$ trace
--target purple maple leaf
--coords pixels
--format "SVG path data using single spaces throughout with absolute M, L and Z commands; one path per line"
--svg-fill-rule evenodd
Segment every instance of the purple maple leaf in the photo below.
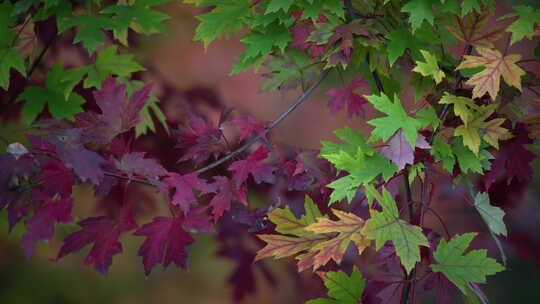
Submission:
M 525 145 L 532 144 L 533 140 L 529 138 L 527 131 L 522 124 L 518 124 L 513 132 L 516 136 L 509 140 L 502 142 L 500 148 L 491 164 L 491 170 L 484 176 L 483 180 L 486 189 L 489 189 L 493 182 L 506 170 L 506 179 L 508 186 L 514 177 L 522 182 L 527 183 L 532 179 L 533 169 L 531 165 L 532 161 L 537 157 L 534 153 L 525 148 Z
M 138 250 L 138 255 L 142 257 L 146 275 L 149 275 L 155 265 L 161 263 L 165 269 L 173 262 L 179 267 L 186 268 L 186 264 L 187 254 L 186 247 L 194 241 L 190 234 L 185 231 L 183 227 L 183 218 L 179 217 L 175 218 L 165 217 L 156 217 L 149 223 L 144 225 L 135 232 L 134 235 L 148 237 Z
M 348 110 L 348 116 L 350 119 L 353 115 L 357 115 L 363 118 L 365 115 L 363 108 L 364 103 L 365 104 L 369 102 L 362 96 L 353 92 L 357 87 L 363 87 L 368 85 L 367 82 L 359 78 L 357 78 L 344 88 L 334 88 L 327 91 L 325 95 L 332 97 L 328 103 L 327 107 L 328 106 L 332 115 L 334 115 L 339 111 L 347 104 Z
M 133 153 L 124 154 L 120 160 L 115 162 L 117 167 L 122 173 L 126 174 L 128 178 L 132 178 L 136 175 L 141 176 L 145 178 L 156 185 L 159 181 L 159 177 L 166 175 L 167 171 L 159 164 L 153 159 L 145 159 L 144 157 L 145 153 L 141 152 L 131 152 Z
M 213 197 L 209 204 L 212 209 L 212 213 L 215 223 L 222 216 L 224 212 L 230 209 L 231 205 L 231 201 L 233 198 L 233 191 L 232 189 L 234 186 L 227 177 L 221 176 L 214 176 L 215 181 L 213 184 L 217 190 L 217 194 Z
M 43 201 L 43 204 L 38 206 L 34 209 L 34 214 L 25 223 L 28 229 L 22 236 L 22 246 L 25 251 L 26 256 L 29 260 L 32 255 L 34 245 L 38 240 L 42 240 L 46 241 L 51 239 L 54 233 L 54 225 L 57 223 L 67 223 L 72 221 L 71 213 L 73 205 L 73 199 L 69 197 L 61 197 L 55 200 L 45 193 L 38 191 L 33 191 L 32 195 L 36 198 Z
M 414 164 L 414 150 L 406 139 L 404 135 L 403 130 L 400 128 L 388 141 L 385 146 L 381 148 L 380 153 L 389 159 L 397 165 L 400 170 L 404 168 L 408 164 Z M 417 136 L 416 148 L 417 147 L 424 149 L 430 148 L 430 145 L 422 135 Z
M 261 146 L 244 160 L 239 160 L 231 164 L 228 169 L 230 171 L 234 171 L 233 180 L 238 187 L 247 180 L 249 174 L 252 175 L 256 183 L 266 182 L 271 184 L 275 183 L 275 177 L 274 172 L 277 168 L 273 166 L 268 164 L 261 162 L 266 159 L 270 150 L 265 148 L 266 147 Z
M 148 99 L 151 89 L 151 85 L 147 85 L 141 89 L 132 94 L 128 102 L 125 101 L 126 97 L 126 84 L 117 85 L 114 78 L 110 77 L 102 84 L 102 89 L 94 92 L 94 97 L 98 106 L 101 110 L 101 114 L 94 112 L 87 111 L 76 115 L 77 123 L 83 128 L 100 137 L 102 141 L 107 141 L 133 128 L 140 122 L 141 118 L 139 114 Z
M 42 170 L 39 175 L 39 179 L 41 183 L 43 191 L 52 196 L 59 194 L 63 197 L 67 197 L 71 196 L 72 191 L 72 187 L 75 182 L 75 178 L 72 170 L 66 167 L 63 163 L 59 161 L 54 159 L 50 159 L 47 163 L 43 165 Z
M 85 148 L 83 145 L 93 140 L 83 135 L 83 129 L 66 129 L 68 130 L 63 130 L 57 135 L 51 135 L 47 137 L 47 140 L 54 145 L 58 157 L 64 164 L 67 168 L 72 168 L 77 176 L 84 182 L 88 180 L 96 185 L 99 184 L 104 175 L 104 173 L 101 167 L 106 163 L 105 159 L 94 151 L 91 151 Z
M 172 132 L 177 139 L 178 143 L 175 147 L 185 150 L 183 155 L 180 159 L 180 161 L 185 161 L 191 159 L 196 163 L 199 164 L 205 161 L 212 155 L 216 158 L 224 151 L 225 147 L 221 141 L 222 133 L 220 129 L 209 123 L 206 123 L 202 118 L 193 115 L 188 120 L 189 128 L 179 125 L 177 129 Z
M 82 229 L 69 235 L 64 239 L 64 243 L 59 252 L 56 259 L 58 260 L 66 255 L 80 250 L 87 245 L 94 244 L 86 257 L 84 263 L 87 265 L 93 264 L 96 270 L 105 275 L 112 264 L 112 257 L 117 254 L 123 251 L 122 245 L 119 241 L 119 237 L 124 233 L 136 228 L 137 226 L 133 218 L 133 214 L 131 208 L 131 204 L 126 204 L 122 210 L 118 220 L 107 216 L 91 217 L 77 223 Z
M 196 173 L 192 173 L 184 175 L 180 175 L 176 173 L 169 173 L 167 179 L 166 177 L 164 181 L 167 187 L 175 190 L 172 201 L 172 204 L 179 206 L 186 215 L 192 205 L 196 205 L 197 203 L 193 190 L 198 190 L 203 193 L 207 193 L 214 192 L 215 189 L 204 180 L 199 178 Z
M 231 120 L 230 122 L 236 125 L 240 130 L 240 140 L 244 140 L 250 136 L 254 133 L 266 141 L 267 141 L 266 134 L 266 127 L 268 123 L 267 121 L 259 121 L 251 117 L 242 117 L 244 118 L 239 118 Z

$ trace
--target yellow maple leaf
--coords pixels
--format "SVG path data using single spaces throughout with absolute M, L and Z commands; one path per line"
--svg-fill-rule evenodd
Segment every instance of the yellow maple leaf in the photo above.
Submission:
M 472 56 L 466 55 L 464 61 L 455 69 L 458 70 L 467 68 L 484 67 L 486 68 L 472 76 L 465 84 L 473 86 L 473 98 L 477 98 L 481 97 L 486 93 L 488 93 L 494 101 L 500 88 L 500 81 L 501 75 L 506 83 L 517 88 L 521 91 L 521 77 L 526 73 L 515 63 L 521 59 L 521 55 L 515 54 L 504 56 L 497 50 L 478 46 L 477 51 L 481 56 Z

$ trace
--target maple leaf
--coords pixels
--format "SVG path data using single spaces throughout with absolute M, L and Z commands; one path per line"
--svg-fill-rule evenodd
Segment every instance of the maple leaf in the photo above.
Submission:
M 526 183 L 532 179 L 533 171 L 531 164 L 536 157 L 536 155 L 525 147 L 525 145 L 533 144 L 533 140 L 529 137 L 525 128 L 521 123 L 513 131 L 516 136 L 513 138 L 504 142 L 500 148 L 491 164 L 491 170 L 484 175 L 483 180 L 486 189 L 489 189 L 498 176 L 499 176 L 505 171 L 507 184 L 510 184 L 513 179 L 516 178 L 522 182 Z
M 362 117 L 366 116 L 362 106 L 367 103 L 367 100 L 362 96 L 353 92 L 357 87 L 363 87 L 368 85 L 368 83 L 360 78 L 352 80 L 345 88 L 333 88 L 327 91 L 326 91 L 325 95 L 332 97 L 328 103 L 331 114 L 335 115 L 339 111 L 346 105 L 348 109 L 348 117 L 350 118 L 356 115 Z
M 267 141 L 266 134 L 266 127 L 269 122 L 267 121 L 259 121 L 251 117 L 244 117 L 242 118 L 237 118 L 229 121 L 233 124 L 237 126 L 240 130 L 240 141 L 245 139 L 249 137 L 253 134 L 257 135 L 266 141 Z
M 239 186 L 247 180 L 249 174 L 251 174 L 256 183 L 266 182 L 272 184 L 275 182 L 275 178 L 274 172 L 277 168 L 269 164 L 261 162 L 266 159 L 270 150 L 262 146 L 260 146 L 256 151 L 251 154 L 244 160 L 239 160 L 232 163 L 228 168 L 229 171 L 234 171 L 232 180 L 233 180 L 237 187 Z
M 167 14 L 151 9 L 151 7 L 168 1 L 169 0 L 161 1 L 162 0 L 155 1 L 139 1 L 135 2 L 130 5 L 111 5 L 102 10 L 101 13 L 108 14 L 114 14 L 113 18 L 114 26 L 114 33 L 116 38 L 122 37 L 126 37 L 119 40 L 127 46 L 127 30 L 130 28 L 137 32 L 141 32 L 147 35 L 156 32 L 161 32 L 165 30 L 165 26 L 162 22 L 170 18 Z
M 72 27 L 79 26 L 77 33 L 73 39 L 73 43 L 77 43 L 82 42 L 84 47 L 87 49 L 90 56 L 94 53 L 98 46 L 105 43 L 103 30 L 109 30 L 114 29 L 115 25 L 112 19 L 107 16 L 99 15 L 79 15 L 71 18 L 65 18 L 60 25 L 59 31 L 61 33 Z
M 480 150 L 479 154 L 474 154 L 469 147 L 466 147 L 461 139 L 455 139 L 452 143 L 451 148 L 454 155 L 458 162 L 460 168 L 463 173 L 474 172 L 482 174 L 485 170 L 489 169 L 490 165 L 489 160 L 494 157 L 486 150 Z
M 89 88 L 94 87 L 100 89 L 103 82 L 108 78 L 113 75 L 122 77 L 126 77 L 135 72 L 146 70 L 133 59 L 134 55 L 118 55 L 117 52 L 118 46 L 111 46 L 97 53 L 95 64 L 84 67 L 87 77 L 84 81 L 84 88 Z
M 87 149 L 83 146 L 90 141 L 83 133 L 83 130 L 79 129 L 64 129 L 56 135 L 48 136 L 47 140 L 48 144 L 54 145 L 54 149 L 60 159 L 67 168 L 72 168 L 74 172 L 83 182 L 87 180 L 96 185 L 98 185 L 103 177 L 104 173 L 101 167 L 106 163 L 105 159 L 99 154 L 93 151 Z
M 175 191 L 172 200 L 172 204 L 180 207 L 184 213 L 187 213 L 192 205 L 196 205 L 198 203 L 192 190 L 199 190 L 203 194 L 213 192 L 215 191 L 214 187 L 210 185 L 204 180 L 199 178 L 197 173 L 193 173 L 182 175 L 173 172 L 169 172 L 167 177 L 163 180 L 169 189 L 174 189 Z
M 212 208 L 212 213 L 215 223 L 222 216 L 224 212 L 230 209 L 232 200 L 234 195 L 234 190 L 231 188 L 235 186 L 230 182 L 228 178 L 224 176 L 213 176 L 215 182 L 211 186 L 216 189 L 217 192 L 208 205 Z
M 112 264 L 112 257 L 117 254 L 121 253 L 123 249 L 122 245 L 119 241 L 119 237 L 124 233 L 136 228 L 137 226 L 134 221 L 130 203 L 124 205 L 118 220 L 107 216 L 91 217 L 83 220 L 77 223 L 82 229 L 73 233 L 66 237 L 56 259 L 57 260 L 69 254 L 80 250 L 87 245 L 94 244 L 84 260 L 85 265 L 93 264 L 95 269 L 103 274 L 107 273 L 108 269 Z
M 474 10 L 479 13 L 481 13 L 483 9 L 482 7 L 484 6 L 489 7 L 493 4 L 493 0 L 463 0 L 461 4 L 462 11 L 461 16 L 464 16 L 473 10 Z
M 505 213 L 501 208 L 493 206 L 490 203 L 489 195 L 484 192 L 479 192 L 475 197 L 474 202 L 474 206 L 480 214 L 482 218 L 490 230 L 492 232 L 496 235 L 507 235 L 507 230 L 503 220 Z
M 323 141 L 320 156 L 326 159 L 333 164 L 339 170 L 343 170 L 349 172 L 350 174 L 334 181 L 326 186 L 333 189 L 330 199 L 331 203 L 347 198 L 349 202 L 354 198 L 360 186 L 371 182 L 381 174 L 385 180 L 389 179 L 397 172 L 397 167 L 393 164 L 387 158 L 376 152 L 366 142 L 362 134 L 354 131 L 349 128 L 336 130 L 335 134 L 347 144 L 339 144 Z
M 437 162 L 441 163 L 443 168 L 450 173 L 452 173 L 456 160 L 456 158 L 452 150 L 451 146 L 447 143 L 441 140 L 439 136 L 437 136 L 434 141 L 431 148 L 430 152 L 434 157 Z
M 317 234 L 321 234 L 337 232 L 337 235 L 329 240 L 325 240 L 311 246 L 310 252 L 317 252 L 313 257 L 314 265 L 313 263 L 314 270 L 326 264 L 332 259 L 337 263 L 340 263 L 347 248 L 352 241 L 356 247 L 360 255 L 364 249 L 368 247 L 370 243 L 361 232 L 364 225 L 364 220 L 353 214 L 341 211 L 333 208 L 332 212 L 340 219 L 336 222 L 326 218 L 318 218 L 317 222 L 305 227 L 305 230 L 313 232 Z
M 39 175 L 38 178 L 42 186 L 43 191 L 48 194 L 52 197 L 57 194 L 63 197 L 67 197 L 71 196 L 72 191 L 72 187 L 75 182 L 73 171 L 68 168 L 60 161 L 54 159 L 50 159 L 49 161 L 42 166 L 42 170 Z
M 480 283 L 484 283 L 486 275 L 491 275 L 504 270 L 503 266 L 497 263 L 494 259 L 486 257 L 486 249 L 474 250 L 464 255 L 465 250 L 476 235 L 476 233 L 467 233 L 455 236 L 448 242 L 442 238 L 433 254 L 437 263 L 429 265 L 434 272 L 441 272 L 466 295 L 468 287 L 471 282 Z
M 123 155 L 121 159 L 115 162 L 117 167 L 122 173 L 126 174 L 129 179 L 132 179 L 135 175 L 141 176 L 155 184 L 158 184 L 159 177 L 166 175 L 167 171 L 153 159 L 144 158 L 145 152 L 131 152 Z
M 465 84 L 473 86 L 473 98 L 481 98 L 485 93 L 488 93 L 494 101 L 500 88 L 500 81 L 501 75 L 507 84 L 515 87 L 521 91 L 521 77 L 526 73 L 515 63 L 521 59 L 521 55 L 514 54 L 503 56 L 498 50 L 480 47 L 476 47 L 480 56 L 464 55 L 465 60 L 459 64 L 456 70 L 468 68 L 485 67 L 485 69 L 473 75 Z
M 399 129 L 390 139 L 386 144 L 380 151 L 381 154 L 389 159 L 396 164 L 399 170 L 403 169 L 408 164 L 414 164 L 414 150 L 412 146 L 407 142 L 403 133 L 402 129 Z M 415 146 L 424 149 L 429 149 L 430 146 L 422 135 L 417 136 L 417 142 Z
M 177 138 L 178 143 L 175 147 L 186 150 L 180 161 L 192 159 L 195 163 L 199 164 L 207 160 L 212 154 L 215 158 L 226 148 L 221 141 L 222 133 L 220 129 L 209 123 L 207 123 L 200 117 L 193 115 L 188 119 L 189 128 L 179 125 L 177 129 L 172 132 L 173 136 Z
M 4 90 L 8 90 L 10 83 L 10 73 L 11 69 L 14 69 L 24 76 L 26 77 L 26 69 L 24 61 L 20 54 L 16 49 L 12 48 L 8 48 L 4 49 L 0 49 L 0 85 Z
M 367 96 L 366 97 L 371 104 L 379 111 L 387 115 L 386 117 L 378 118 L 368 121 L 369 124 L 375 127 L 371 134 L 370 141 L 375 141 L 379 139 L 386 141 L 399 129 L 403 129 L 405 137 L 411 146 L 414 146 L 416 143 L 418 132 L 422 125 L 421 122 L 412 117 L 408 116 L 401 104 L 400 100 L 395 95 L 393 101 L 388 98 L 383 92 L 380 96 L 375 95 Z
M 535 32 L 535 26 L 540 25 L 540 10 L 539 10 L 527 5 L 519 5 L 512 7 L 516 12 L 508 14 L 499 18 L 500 19 L 504 19 L 514 17 L 519 17 L 505 30 L 512 33 L 511 44 L 520 41 L 524 38 L 532 39 Z
M 399 219 L 399 212 L 395 201 L 387 190 L 383 187 L 382 195 L 374 191 L 375 197 L 382 208 L 382 212 L 370 209 L 371 218 L 367 220 L 362 231 L 365 237 L 369 240 L 375 240 L 377 251 L 388 241 L 391 241 L 396 251 L 397 256 L 399 256 L 402 264 L 408 273 L 413 269 L 416 263 L 420 261 L 420 250 L 419 246 L 424 246 L 429 247 L 429 242 L 422 232 L 422 228 L 418 226 L 410 224 L 403 220 Z
M 147 238 L 140 247 L 137 254 L 142 257 L 146 276 L 148 276 L 155 265 L 161 263 L 165 269 L 173 262 L 179 267 L 186 268 L 186 264 L 187 254 L 186 247 L 195 241 L 184 229 L 183 217 L 169 218 L 171 217 L 155 217 L 151 222 L 144 225 L 134 232 L 133 234 L 137 236 L 145 236 Z
M 432 9 L 432 5 L 435 4 L 435 0 L 411 0 L 404 5 L 401 10 L 405 12 L 409 13 L 409 21 L 411 24 L 413 33 L 422 26 L 423 21 L 427 21 L 429 24 L 433 25 L 434 19 L 434 14 Z
M 439 84 L 445 76 L 445 73 L 439 68 L 436 57 L 427 51 L 421 49 L 420 51 L 427 62 L 416 61 L 416 67 L 412 71 L 419 73 L 423 76 L 432 76 L 436 83 Z
M 271 256 L 277 258 L 281 258 L 294 255 L 303 251 L 310 249 L 315 244 L 323 240 L 330 239 L 325 235 L 321 235 L 305 230 L 308 225 L 314 223 L 316 219 L 322 217 L 322 215 L 317 207 L 310 198 L 306 195 L 304 207 L 305 213 L 298 219 L 294 214 L 289 207 L 275 209 L 267 215 L 270 221 L 276 224 L 276 231 L 285 234 L 293 236 L 266 234 L 260 234 L 256 236 L 267 243 L 265 247 L 258 251 L 256 256 L 255 261 Z M 298 264 L 299 272 L 313 265 L 313 263 L 303 264 L 306 260 L 301 255 L 296 258 L 300 260 Z
M 42 201 L 42 203 L 34 209 L 34 214 L 24 223 L 28 229 L 23 235 L 21 241 L 27 258 L 30 259 L 32 255 L 34 244 L 39 240 L 49 241 L 53 237 L 54 231 L 54 225 L 57 223 L 67 223 L 72 221 L 71 211 L 73 206 L 73 199 L 69 197 L 54 199 L 45 193 L 38 191 L 33 191 L 32 195 Z
M 483 9 L 482 13 L 472 12 L 466 15 L 464 19 L 462 19 L 457 16 L 453 17 L 453 23 L 445 28 L 450 32 L 459 40 L 475 47 L 479 47 L 494 48 L 494 42 L 500 39 L 503 35 L 506 28 L 505 26 L 490 27 L 487 29 L 481 30 L 484 26 L 490 15 L 488 9 Z
M 317 271 L 317 275 L 323 280 L 324 284 L 328 290 L 328 296 L 332 298 L 332 300 L 323 298 L 320 298 L 307 301 L 305 304 L 330 304 L 334 303 L 345 304 L 355 304 L 360 303 L 361 298 L 364 291 L 365 283 L 366 283 L 357 267 L 353 266 L 352 274 L 349 277 L 344 271 L 326 272 Z
M 251 4 L 250 1 L 244 0 L 236 0 L 232 1 L 224 1 L 218 2 L 216 6 L 209 12 L 195 17 L 202 22 L 197 26 L 193 41 L 203 41 L 206 50 L 210 43 L 224 33 L 231 33 L 241 29 L 244 23 L 245 18 L 250 15 Z M 208 6 L 211 4 L 202 4 Z
M 231 74 L 235 74 L 246 69 L 251 66 L 255 66 L 255 71 L 258 71 L 265 57 L 269 55 L 275 49 L 279 49 L 282 54 L 292 40 L 292 36 L 285 25 L 275 22 L 264 28 L 264 31 L 252 31 L 239 40 L 244 43 L 246 47 L 246 49 L 244 53 L 238 57 L 239 62 L 233 66 Z
M 102 89 L 93 93 L 96 102 L 101 111 L 101 115 L 95 112 L 86 112 L 78 114 L 76 118 L 79 125 L 88 131 L 93 133 L 103 138 L 103 140 L 111 139 L 122 133 L 129 131 L 139 123 L 141 119 L 139 114 L 147 100 L 151 89 L 150 85 L 146 86 L 132 95 L 127 102 L 125 101 L 126 91 L 126 85 L 122 84 L 116 86 L 116 80 L 110 76 L 102 85 Z
M 283 10 L 284 12 L 288 12 L 290 7 L 294 4 L 294 0 L 270 0 L 267 7 L 265 14 L 270 14 L 268 13 L 276 12 L 279 10 Z
M 46 103 L 50 113 L 56 118 L 73 120 L 75 114 L 83 112 L 81 105 L 86 101 L 76 93 L 72 93 L 66 96 L 65 91 L 69 85 L 64 76 L 65 71 L 62 71 L 62 67 L 60 62 L 56 62 L 52 69 L 47 73 L 45 88 L 33 86 L 29 86 L 17 97 L 17 101 L 25 101 L 22 111 L 23 117 L 27 123 L 31 124 L 43 110 Z

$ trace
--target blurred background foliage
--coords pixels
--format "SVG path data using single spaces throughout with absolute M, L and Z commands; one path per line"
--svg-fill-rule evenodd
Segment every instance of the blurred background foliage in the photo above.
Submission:
M 8 235 L 6 215 L 4 210 L 0 215 L 0 303 L 26 304 L 99 303 L 105 304 L 170 303 L 218 304 L 239 302 L 231 281 L 240 277 L 246 280 L 243 284 L 256 284 L 256 294 L 242 294 L 243 303 L 300 303 L 304 300 L 322 295 L 325 291 L 318 278 L 308 271 L 297 275 L 293 259 L 257 262 L 267 265 L 271 275 L 253 266 L 253 277 L 242 272 L 252 271 L 248 257 L 246 267 L 239 267 L 233 260 L 218 256 L 221 248 L 215 234 L 197 234 L 195 243 L 189 246 L 188 271 L 183 271 L 171 266 L 166 272 L 156 268 L 149 277 L 145 277 L 140 258 L 135 255 L 142 240 L 128 235 L 123 238 L 124 254 L 116 256 L 108 275 L 102 276 L 91 268 L 83 266 L 86 249 L 59 262 L 53 261 L 64 236 L 78 228 L 75 224 L 65 225 L 58 229 L 54 240 L 48 243 L 39 242 L 34 258 L 26 260 L 20 247 L 20 240 L 24 227 L 20 224 Z M 135 76 L 142 81 L 154 84 L 155 91 L 161 100 L 160 105 L 172 127 L 184 121 L 188 113 L 195 112 L 212 121 L 217 121 L 223 106 L 234 108 L 236 117 L 244 116 L 248 113 L 260 120 L 271 120 L 286 108 L 299 91 L 267 93 L 259 90 L 262 78 L 250 71 L 229 77 L 229 72 L 234 62 L 233 58 L 243 52 L 237 38 L 213 42 L 205 53 L 202 43 L 191 42 L 197 22 L 194 16 L 200 11 L 177 1 L 160 7 L 172 17 L 167 23 L 168 30 L 166 34 L 133 37 L 130 50 L 149 72 Z M 493 303 L 540 303 L 540 294 L 536 288 L 540 283 L 540 162 L 536 160 L 536 174 L 528 188 L 515 181 L 508 185 L 498 185 L 500 190 L 492 201 L 507 210 L 508 241 L 504 242 L 509 258 L 508 270 L 490 278 L 488 284 L 482 286 Z M 273 137 L 280 142 L 306 148 L 319 148 L 319 141 L 333 139 L 332 130 L 346 125 L 356 129 L 367 131 L 367 125 L 358 119 L 349 121 L 343 112 L 334 117 L 326 109 L 327 98 L 322 93 L 339 83 L 339 77 L 333 74 L 326 84 L 322 85 L 309 101 L 275 130 Z M 446 218 L 450 230 L 458 233 L 472 231 L 487 232 L 475 211 L 456 204 L 451 184 L 441 184 L 442 191 L 435 206 Z M 165 165 L 183 170 L 182 165 L 175 162 L 180 157 L 170 151 L 171 144 L 163 128 L 158 126 L 157 133 L 143 136 L 137 142 L 138 148 L 163 161 Z M 82 64 L 87 59 L 72 46 L 70 37 L 62 40 L 48 53 L 37 74 L 44 75 L 57 59 L 63 61 L 66 66 Z M 9 142 L 25 142 L 24 136 L 28 126 L 12 115 L 8 118 L 2 117 L 1 137 Z M 104 203 L 96 200 L 88 189 L 76 188 L 75 195 L 78 214 L 99 214 L 104 211 L 98 207 Z M 146 198 L 160 196 L 141 186 L 133 195 L 141 205 L 144 216 L 150 218 L 161 213 L 164 205 Z M 496 248 L 488 234 L 475 242 L 476 247 L 488 247 L 492 257 L 497 255 Z M 254 251 L 262 245 L 249 236 L 243 236 L 243 244 Z M 251 193 L 252 206 L 265 203 L 255 188 Z M 2 107 L 3 114 L 19 110 L 15 107 Z M 90 100 L 90 93 L 82 91 L 82 95 Z M 435 228 L 439 224 L 433 219 L 429 219 Z M 230 134 L 234 134 L 235 130 L 225 130 Z M 0 148 L 4 149 L 4 143 L 0 142 Z

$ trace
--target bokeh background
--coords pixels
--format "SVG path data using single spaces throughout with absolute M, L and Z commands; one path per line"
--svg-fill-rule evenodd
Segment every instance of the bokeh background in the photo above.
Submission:
M 65 225 L 58 229 L 56 238 L 48 243 L 39 242 L 32 260 L 24 259 L 19 240 L 24 230 L 21 223 L 8 235 L 5 211 L 0 213 L 0 303 L 56 303 L 101 303 L 122 304 L 155 303 L 165 304 L 174 303 L 214 304 L 239 302 L 246 303 L 303 303 L 306 299 L 322 295 L 325 291 L 317 277 L 308 271 L 296 275 L 293 259 L 258 262 L 261 266 L 253 267 L 250 253 L 262 245 L 246 234 L 231 238 L 237 231 L 231 228 L 227 245 L 217 242 L 215 234 L 197 234 L 195 243 L 189 247 L 188 271 L 170 267 L 166 272 L 157 267 L 149 277 L 145 277 L 140 258 L 135 255 L 142 239 L 127 235 L 122 239 L 125 253 L 115 256 L 107 277 L 82 264 L 86 251 L 54 261 L 63 237 L 77 229 L 77 225 Z M 288 106 L 301 91 L 267 93 L 259 90 L 264 69 L 258 74 L 250 71 L 231 76 L 229 72 L 234 62 L 233 58 L 243 52 L 237 35 L 214 42 L 207 50 L 191 40 L 198 21 L 193 17 L 201 10 L 179 2 L 161 6 L 172 18 L 167 22 L 168 32 L 146 38 L 130 37 L 131 51 L 148 71 L 134 77 L 154 85 L 154 91 L 161 100 L 160 104 L 171 127 L 184 122 L 188 113 L 194 112 L 215 123 L 224 107 L 233 108 L 235 117 L 250 115 L 260 120 L 272 120 Z M 536 288 L 540 283 L 540 164 L 537 159 L 534 165 L 536 169 L 532 184 L 525 186 L 514 180 L 510 185 L 497 185 L 498 193 L 491 193 L 493 203 L 505 209 L 509 237 L 502 242 L 509 257 L 508 271 L 489 278 L 488 284 L 482 286 L 492 303 L 540 303 L 540 294 Z M 344 126 L 368 132 L 368 126 L 359 118 L 348 120 L 344 112 L 332 117 L 327 109 L 325 91 L 341 84 L 338 75 L 330 75 L 329 79 L 294 113 L 272 132 L 272 140 L 285 146 L 292 145 L 304 148 L 319 148 L 321 140 L 335 139 L 331 131 Z M 434 205 L 446 219 L 451 232 L 480 231 L 482 236 L 475 243 L 475 247 L 488 247 L 492 257 L 497 257 L 497 250 L 478 215 L 465 204 L 458 202 L 450 183 L 442 181 Z M 137 143 L 138 149 L 162 160 L 167 168 L 190 169 L 176 162 L 180 155 L 169 147 L 173 144 L 159 125 L 157 132 L 140 138 Z M 88 62 L 86 55 L 70 44 L 72 37 L 67 35 L 50 49 L 35 76 L 37 82 L 56 60 L 61 60 L 66 67 L 82 65 Z M 18 104 L 8 104 L 9 96 L 2 94 L 0 136 L 10 142 L 25 142 L 24 135 L 28 126 L 15 116 L 5 113 L 18 113 Z M 102 214 L 112 202 L 94 198 L 90 188 L 76 187 L 75 194 L 78 214 Z M 165 204 L 152 190 L 141 186 L 130 193 L 141 207 L 141 212 L 149 218 L 162 212 Z M 267 203 L 267 198 L 255 189 L 250 193 L 251 208 Z M 531 55 L 537 41 L 510 50 Z M 498 4 L 497 15 L 503 15 L 509 4 L 502 1 Z M 516 102 L 525 106 L 530 95 L 526 90 L 524 96 Z M 226 126 L 228 136 L 235 137 L 237 130 Z M 78 88 L 83 96 L 90 100 L 91 93 Z M 427 220 L 437 231 L 438 223 L 432 218 Z M 414 100 L 406 89 L 403 100 Z M 243 284 L 244 291 L 235 289 L 235 284 Z

